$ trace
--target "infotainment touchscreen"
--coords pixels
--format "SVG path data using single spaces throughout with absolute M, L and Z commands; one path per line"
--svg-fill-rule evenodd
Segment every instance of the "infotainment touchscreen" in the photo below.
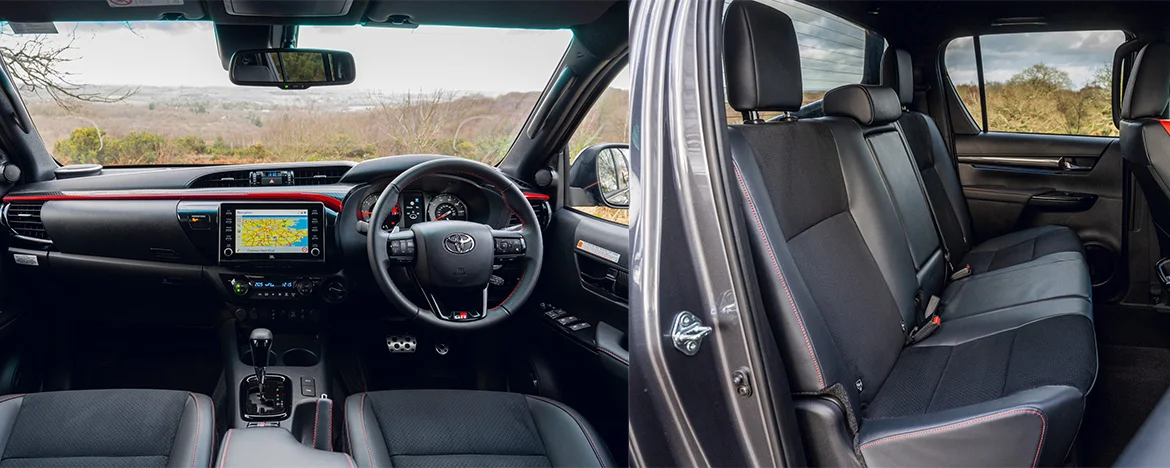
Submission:
M 237 231 L 235 238 L 235 252 L 240 254 L 263 253 L 275 253 L 296 254 L 309 253 L 309 214 L 307 209 L 236 209 L 235 214 L 235 223 Z
M 219 209 L 220 228 L 219 263 L 259 262 L 263 263 L 304 262 L 324 262 L 326 211 L 321 203 L 311 202 L 265 202 L 261 203 L 221 203 Z

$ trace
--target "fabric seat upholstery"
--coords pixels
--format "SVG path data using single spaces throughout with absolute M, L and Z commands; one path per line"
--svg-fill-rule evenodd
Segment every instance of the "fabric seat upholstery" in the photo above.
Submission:
M 208 396 L 181 391 L 124 389 L 50 392 L 0 397 L 0 467 L 181 467 L 204 468 L 211 466 L 214 441 L 213 403 Z
M 359 467 L 396 466 L 554 467 L 559 466 L 613 466 L 609 453 L 601 439 L 579 414 L 560 403 L 541 397 L 499 392 L 440 390 L 402 390 L 363 393 L 349 396 L 346 401 L 346 436 L 352 456 Z
M 803 429 L 817 436 L 804 439 L 811 464 L 878 466 L 1023 466 L 1062 464 L 1080 425 L 1086 395 L 1096 376 L 1096 347 L 1086 269 L 1080 252 L 1053 253 L 1017 265 L 1005 265 L 958 282 L 946 282 L 941 239 L 905 137 L 895 122 L 903 117 L 898 97 L 888 87 L 851 85 L 828 92 L 822 104 L 827 118 L 786 119 L 729 126 L 728 141 L 765 309 L 782 354 Z M 739 0 L 729 5 L 724 23 L 729 103 L 745 115 L 766 111 L 792 112 L 799 108 L 799 89 L 774 89 L 777 83 L 792 83 L 799 70 L 797 43 L 788 15 L 765 5 Z M 919 322 L 921 297 L 948 293 L 953 314 L 935 334 L 907 347 L 907 335 Z M 1003 286 L 1005 279 L 1015 283 L 1033 281 L 1044 286 Z M 1063 269 L 1073 271 L 1067 276 L 1045 278 Z
M 1027 263 L 1055 253 L 1077 252 L 1083 255 L 1083 244 L 1075 231 L 1063 226 L 1044 226 L 1025 229 L 973 244 L 971 218 L 955 164 L 936 124 L 930 116 L 907 109 L 914 99 L 912 65 L 910 54 L 903 50 L 891 48 L 884 54 L 882 62 L 882 85 L 895 91 L 904 110 L 896 123 L 905 136 L 910 152 L 918 166 L 924 189 L 942 235 L 942 240 L 956 267 L 969 265 L 974 275 Z

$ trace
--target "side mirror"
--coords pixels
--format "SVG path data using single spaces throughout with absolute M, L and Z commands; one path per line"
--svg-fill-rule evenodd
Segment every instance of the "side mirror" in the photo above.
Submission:
M 229 68 L 229 77 L 233 84 L 245 86 L 269 86 L 287 89 L 306 89 L 313 86 L 322 86 L 343 85 L 352 83 L 356 76 L 354 58 L 349 52 L 311 49 L 256 49 L 238 51 L 232 57 Z
M 575 206 L 593 206 L 602 205 L 614 208 L 629 208 L 629 145 L 624 143 L 605 143 L 588 147 L 579 154 L 570 168 L 570 205 Z

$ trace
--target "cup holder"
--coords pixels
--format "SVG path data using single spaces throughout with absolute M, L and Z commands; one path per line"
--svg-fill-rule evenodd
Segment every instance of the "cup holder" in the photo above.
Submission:
M 285 352 L 282 357 L 283 361 L 283 365 L 297 367 L 309 367 L 317 365 L 319 363 L 319 359 L 317 355 L 311 351 L 301 348 L 294 348 Z
M 251 350 L 245 350 L 240 356 L 240 361 L 244 364 L 250 366 L 254 365 L 252 358 L 252 354 Z M 269 351 L 269 355 L 268 366 L 274 366 L 278 364 L 277 360 L 278 358 L 275 352 Z

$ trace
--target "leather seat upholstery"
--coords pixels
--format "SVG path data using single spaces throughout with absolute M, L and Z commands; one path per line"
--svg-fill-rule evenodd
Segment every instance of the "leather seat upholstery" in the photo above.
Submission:
M 851 85 L 829 91 L 822 102 L 827 118 L 780 120 L 729 126 L 728 140 L 763 298 L 790 381 L 811 464 L 871 466 L 1028 466 L 1063 464 L 1080 424 L 1086 396 L 1096 377 L 1096 348 L 1087 268 L 1079 251 L 1056 252 L 990 268 L 960 281 L 948 281 L 942 228 L 934 219 L 934 205 L 908 137 L 898 122 L 904 118 L 898 93 L 888 87 Z M 788 32 L 791 21 L 784 13 L 761 4 L 737 0 L 728 7 L 725 36 L 727 63 L 766 62 L 745 77 L 743 67 L 727 67 L 728 95 L 777 95 L 776 91 L 736 88 L 791 83 L 799 64 L 795 34 L 761 41 L 753 28 L 768 27 Z M 942 328 L 923 340 L 907 345 L 909 332 L 922 323 L 922 299 L 935 295 L 943 297 Z M 798 102 L 733 100 L 732 107 L 746 114 L 761 111 L 794 111 Z
M 500 392 L 442 390 L 401 390 L 362 393 L 349 396 L 345 404 L 346 436 L 349 450 L 358 467 L 407 466 L 547 467 L 570 466 L 614 466 L 608 450 L 593 429 L 579 414 L 562 404 L 542 397 Z
M 202 468 L 211 467 L 215 429 L 213 403 L 209 397 L 184 391 L 123 389 L 50 392 L 0 397 L 0 467 L 43 467 L 56 466 L 99 467 L 181 467 Z
M 1129 162 L 1133 173 L 1149 205 L 1152 219 L 1158 231 L 1162 255 L 1170 256 L 1170 121 L 1164 120 L 1170 98 L 1170 42 L 1151 42 L 1139 51 L 1124 93 L 1120 118 L 1120 140 L 1122 155 Z
M 1049 255 L 1074 252 L 1083 255 L 1083 243 L 1074 231 L 1064 226 L 1044 226 L 1022 230 L 985 241 L 979 244 L 973 244 L 971 220 L 967 204 L 954 162 L 937 126 L 931 117 L 923 113 L 907 110 L 914 100 L 913 69 L 910 54 L 903 50 L 891 48 L 885 52 L 882 62 L 882 86 L 889 87 L 895 91 L 904 110 L 895 123 L 906 137 L 906 142 L 917 166 L 932 211 L 936 219 L 944 245 L 955 267 L 970 266 L 973 275 L 1027 263 Z

